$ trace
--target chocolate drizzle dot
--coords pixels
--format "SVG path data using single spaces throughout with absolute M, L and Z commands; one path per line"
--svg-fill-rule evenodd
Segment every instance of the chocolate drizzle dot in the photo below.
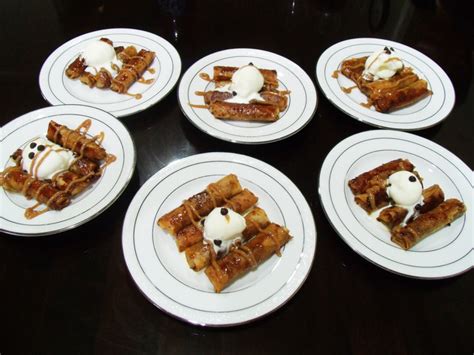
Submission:
M 390 55 L 391 53 L 390 49 L 386 46 L 385 48 L 384 46 L 384 49 L 385 53 Z
M 255 65 L 251 62 L 249 62 L 249 65 L 253 66 Z
M 221 246 L 222 242 L 222 240 L 216 239 L 215 241 L 214 239 L 214 244 L 219 247 Z
M 235 96 L 237 95 L 236 91 L 232 91 L 232 95 Z
M 201 224 L 203 227 L 205 223 L 205 219 L 201 219 L 200 224 L 201 222 Z
M 417 180 L 415 176 L 410 176 L 409 179 L 410 182 L 416 182 Z
M 30 159 L 33 159 L 35 155 L 35 153 L 34 152 L 30 152 L 28 155 L 29 160 Z
M 32 149 L 36 147 L 37 143 L 33 142 L 30 144 L 30 148 Z
M 221 208 L 220 213 L 221 211 L 221 215 L 225 215 L 224 216 L 228 214 L 228 209 L 226 208 Z
M 39 145 L 37 148 L 38 151 L 43 151 L 45 148 L 45 146 L 43 145 Z

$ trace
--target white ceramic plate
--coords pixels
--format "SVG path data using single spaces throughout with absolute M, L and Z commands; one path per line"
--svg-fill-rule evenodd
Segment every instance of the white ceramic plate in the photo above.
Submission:
M 217 52 L 200 59 L 187 70 L 181 79 L 178 91 L 178 97 L 181 109 L 186 116 L 195 126 L 212 136 L 220 139 L 236 143 L 251 144 L 268 143 L 286 138 L 298 132 L 310 121 L 315 112 L 317 104 L 317 96 L 313 82 L 303 69 L 293 62 L 282 56 L 266 51 L 254 49 L 231 49 Z M 188 104 L 204 104 L 203 97 L 195 95 L 195 91 L 208 91 L 214 89 L 214 85 L 198 77 L 200 73 L 207 73 L 212 77 L 213 67 L 219 65 L 240 67 L 250 62 L 260 68 L 277 70 L 280 90 L 290 90 L 288 109 L 280 114 L 280 119 L 272 123 L 228 121 L 216 119 L 207 109 L 193 108 Z
M 384 39 L 366 38 L 358 38 L 340 42 L 328 48 L 319 58 L 316 68 L 316 75 L 320 88 L 328 99 L 338 108 L 353 118 L 374 126 L 408 131 L 424 129 L 438 124 L 449 115 L 454 105 L 455 99 L 455 94 L 453 86 L 448 76 L 439 65 L 422 53 L 405 45 Z M 343 61 L 350 58 L 366 56 L 377 50 L 383 49 L 385 46 L 392 47 L 406 65 L 412 67 L 417 75 L 428 82 L 428 86 L 433 94 L 410 106 L 388 113 L 382 113 L 375 111 L 374 107 L 368 109 L 359 104 L 367 102 L 367 97 L 357 88 L 353 89 L 350 94 L 344 93 L 341 88 L 347 88 L 356 85 L 350 80 L 340 73 L 337 79 L 332 77 L 333 73 L 340 68 Z
M 31 237 L 59 233 L 76 227 L 90 220 L 98 215 L 111 205 L 125 189 L 134 171 L 136 158 L 134 145 L 131 136 L 123 124 L 110 114 L 98 109 L 86 106 L 74 105 L 61 105 L 36 110 L 19 117 L 10 122 L 1 128 L 0 147 L 0 171 L 4 170 L 6 166 L 13 165 L 10 156 L 16 149 L 26 146 L 35 137 L 46 135 L 50 119 L 74 129 L 86 119 L 91 119 L 92 123 L 89 133 L 93 135 L 101 132 L 105 133 L 103 145 L 107 152 L 115 155 L 118 159 L 106 168 L 105 173 L 91 187 L 74 198 L 69 206 L 60 211 L 49 211 L 30 220 L 24 217 L 25 208 L 30 207 L 35 204 L 35 200 L 28 200 L 20 194 L 6 191 L 0 187 L 0 232 Z
M 447 278 L 469 270 L 473 265 L 473 181 L 472 171 L 458 158 L 449 151 L 433 142 L 409 133 L 385 130 L 377 130 L 360 133 L 347 138 L 334 147 L 325 159 L 320 173 L 319 192 L 323 207 L 334 229 L 351 248 L 362 256 L 380 267 L 401 275 L 427 279 Z M 355 203 L 353 195 L 348 186 L 348 181 L 362 173 L 397 158 L 409 159 L 423 178 L 424 186 L 428 187 L 436 183 L 443 189 L 446 198 L 457 198 L 466 204 L 467 212 L 447 227 L 424 239 L 407 252 L 390 241 L 390 232 L 375 219 L 379 212 L 375 212 L 370 216 Z
M 179 319 L 195 324 L 209 326 L 228 326 L 249 322 L 273 311 L 281 306 L 297 292 L 309 273 L 314 256 L 316 243 L 316 228 L 309 206 L 300 191 L 286 176 L 266 163 L 247 156 L 227 153 L 208 153 L 192 156 L 172 163 L 152 176 L 140 189 L 131 203 L 125 218 L 123 230 L 123 250 L 127 266 L 138 288 L 155 306 Z M 196 273 L 188 267 L 184 254 L 178 252 L 174 238 L 159 228 L 156 223 L 158 218 L 179 205 L 185 199 L 203 190 L 210 183 L 230 173 L 235 173 L 243 186 L 248 188 L 259 197 L 258 205 L 266 211 L 270 220 L 286 226 L 294 238 L 282 249 L 282 257 L 274 256 L 218 294 L 214 293 L 212 286 L 203 271 Z
M 82 104 L 96 107 L 111 113 L 117 117 L 127 116 L 146 109 L 160 101 L 173 89 L 180 75 L 181 69 L 181 61 L 178 52 L 168 41 L 152 33 L 133 29 L 106 29 L 85 34 L 68 41 L 53 52 L 47 59 L 42 67 L 39 78 L 39 83 L 43 97 L 53 105 L 64 104 Z M 129 90 L 130 93 L 140 93 L 143 97 L 139 99 L 125 95 L 116 93 L 108 89 L 89 88 L 78 80 L 70 80 L 65 74 L 66 69 L 78 56 L 90 42 L 101 38 L 106 37 L 113 41 L 114 46 L 123 46 L 132 45 L 139 49 L 153 50 L 156 54 L 155 60 L 151 66 L 157 72 L 153 73 L 145 72 L 144 79 L 155 78 L 154 82 L 148 85 L 140 83 L 133 84 Z

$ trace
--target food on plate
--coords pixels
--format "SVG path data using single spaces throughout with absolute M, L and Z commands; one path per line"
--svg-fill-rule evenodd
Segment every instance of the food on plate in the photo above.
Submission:
M 279 119 L 281 112 L 285 111 L 288 105 L 288 99 L 289 91 L 278 91 L 279 84 L 276 70 L 260 69 L 250 63 L 242 67 L 216 66 L 213 69 L 213 79 L 206 73 L 201 73 L 200 77 L 204 80 L 212 82 L 216 85 L 214 89 L 206 92 L 199 91 L 195 94 L 203 97 L 205 105 L 190 104 L 192 107 L 208 109 L 215 118 L 229 120 L 273 122 Z
M 91 88 L 96 87 L 102 89 L 110 89 L 119 93 L 134 96 L 138 99 L 141 98 L 141 94 L 132 94 L 128 93 L 128 89 L 136 82 L 147 84 L 153 83 L 153 79 L 144 80 L 143 75 L 147 70 L 153 73 L 155 71 L 151 67 L 155 57 L 155 52 L 142 49 L 139 52 L 134 46 L 122 47 L 124 46 L 113 47 L 112 41 L 106 38 L 100 39 L 89 43 L 78 57 L 67 67 L 65 73 L 68 78 L 73 79 L 78 79 L 84 84 Z
M 104 138 L 103 132 L 90 138 L 87 134 L 91 126 L 91 120 L 87 119 L 74 130 L 50 120 L 48 127 L 46 137 L 37 137 L 28 142 L 26 146 L 17 150 L 11 155 L 11 159 L 14 163 L 0 173 L 0 184 L 5 190 L 13 192 L 20 193 L 28 199 L 34 199 L 38 202 L 25 210 L 25 218 L 30 219 L 50 210 L 61 210 L 69 205 L 72 197 L 78 195 L 96 181 L 103 173 L 106 167 L 115 160 L 115 156 L 107 153 L 101 144 Z M 43 204 L 47 206 L 41 210 L 35 209 Z
M 369 56 L 347 59 L 342 62 L 340 72 L 345 76 L 354 82 L 361 92 L 367 96 L 368 102 L 361 105 L 368 107 L 374 106 L 377 111 L 382 112 L 390 112 L 410 105 L 433 93 L 428 89 L 428 84 L 426 80 L 422 79 L 414 73 L 412 68 L 404 65 L 402 59 L 395 55 L 395 49 L 386 47 L 384 49 L 376 51 Z M 354 87 L 349 88 L 343 88 L 343 92 L 350 93 Z
M 410 248 L 418 242 L 447 225 L 463 214 L 467 208 L 462 202 L 456 199 L 445 200 L 444 192 L 439 185 L 435 184 L 427 188 L 423 187 L 423 180 L 412 163 L 405 159 L 396 159 L 361 174 L 349 181 L 348 185 L 353 193 L 355 202 L 369 214 L 385 207 L 378 215 L 376 219 L 387 227 L 391 232 L 391 240 L 406 250 Z
M 466 210 L 466 206 L 460 201 L 456 199 L 449 199 L 439 204 L 436 208 L 420 215 L 412 221 L 403 226 L 400 225 L 395 227 L 392 231 L 391 240 L 406 250 L 410 249 L 414 245 L 428 236 L 445 227 L 464 214 Z
M 209 279 L 213 285 L 216 292 L 220 292 L 233 281 L 242 275 L 255 268 L 274 254 L 278 254 L 282 246 L 288 242 L 291 238 L 287 229 L 274 223 L 272 223 L 264 229 L 249 241 L 238 248 L 233 249 L 225 256 L 219 260 L 215 260 L 206 268 L 205 272 Z
M 233 281 L 259 265 L 274 254 L 280 255 L 280 250 L 291 238 L 287 229 L 270 222 L 264 210 L 255 206 L 259 199 L 251 191 L 241 186 L 237 176 L 230 174 L 213 183 L 209 184 L 205 190 L 184 201 L 182 205 L 167 213 L 158 219 L 158 225 L 170 234 L 174 236 L 180 252 L 185 251 L 186 259 L 190 268 L 197 272 L 204 269 L 216 292 L 219 292 Z

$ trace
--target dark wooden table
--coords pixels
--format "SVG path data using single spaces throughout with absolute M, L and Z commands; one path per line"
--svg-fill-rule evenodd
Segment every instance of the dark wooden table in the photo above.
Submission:
M 217 140 L 196 129 L 181 113 L 174 90 L 164 100 L 144 112 L 122 119 L 132 134 L 137 146 L 137 167 L 131 183 L 115 204 L 94 220 L 72 231 L 48 237 L 24 238 L 2 235 L 0 239 L 0 354 L 207 354 L 222 353 L 245 354 L 275 353 L 368 354 L 471 354 L 474 348 L 473 319 L 474 273 L 470 272 L 450 279 L 435 281 L 409 279 L 384 271 L 356 254 L 339 238 L 326 219 L 317 194 L 318 174 L 326 154 L 343 138 L 372 128 L 341 113 L 319 92 L 319 104 L 315 117 L 301 132 L 283 141 L 266 145 L 244 146 Z M 251 324 L 227 329 L 207 329 L 186 324 L 163 313 L 145 299 L 132 281 L 124 262 L 121 243 L 122 222 L 131 198 L 149 177 L 175 159 L 198 153 L 215 151 L 235 152 L 261 159 L 278 168 L 300 188 L 312 208 L 318 232 L 316 257 L 308 279 L 295 297 L 278 311 Z M 67 40 L 94 30 L 118 27 L 137 28 L 155 33 L 169 40 L 181 54 L 184 70 L 201 57 L 221 49 L 245 47 L 258 48 L 278 53 L 298 63 L 315 80 L 315 65 L 320 54 L 333 43 L 353 37 L 377 37 L 395 40 L 420 50 L 440 64 L 452 80 L 456 91 L 456 105 L 448 118 L 438 126 L 415 133 L 447 148 L 473 169 L 473 27 L 468 8 L 448 1 L 365 1 L 257 0 L 217 1 L 199 0 L 112 1 L 88 0 L 77 2 L 62 0 L 1 2 L 0 8 L 2 53 L 0 63 L 2 108 L 0 118 L 2 125 L 23 114 L 48 105 L 41 96 L 37 78 L 43 62 L 52 51 Z

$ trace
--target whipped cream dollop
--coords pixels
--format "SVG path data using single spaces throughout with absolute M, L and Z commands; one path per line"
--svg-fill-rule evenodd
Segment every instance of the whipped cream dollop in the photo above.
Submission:
M 233 93 L 233 97 L 225 101 L 227 102 L 236 103 L 248 103 L 252 100 L 257 100 L 264 101 L 259 94 L 264 84 L 264 78 L 259 69 L 250 63 L 251 64 L 240 67 L 233 75 L 231 79 L 231 83 L 221 88 L 215 88 L 219 91 L 230 91 Z
M 120 69 L 121 63 L 117 58 L 114 47 L 108 43 L 102 40 L 98 40 L 90 43 L 84 50 L 81 54 L 81 56 L 84 60 L 87 67 L 85 71 L 89 72 L 93 74 L 97 73 L 102 67 L 111 73 L 116 72 L 113 68 L 116 64 Z
M 22 168 L 36 178 L 44 180 L 45 179 L 51 179 L 55 174 L 68 169 L 71 165 L 75 158 L 72 152 L 44 138 L 39 137 L 28 144 L 28 146 L 22 151 Z
M 399 171 L 389 176 L 388 180 L 387 193 L 394 203 L 403 207 L 411 207 L 415 205 L 421 201 L 423 188 L 422 184 L 418 177 L 414 174 L 408 171 Z
M 369 81 L 389 79 L 393 76 L 399 71 L 403 69 L 404 65 L 400 58 L 395 55 L 393 48 L 386 47 L 383 49 L 375 52 L 368 57 L 365 63 L 365 68 L 362 75 L 364 79 Z
M 242 236 L 242 233 L 246 226 L 245 218 L 231 209 L 223 207 L 217 207 L 219 208 L 214 208 L 206 218 L 204 222 L 204 238 L 211 242 L 216 253 L 227 251 L 231 244 Z

